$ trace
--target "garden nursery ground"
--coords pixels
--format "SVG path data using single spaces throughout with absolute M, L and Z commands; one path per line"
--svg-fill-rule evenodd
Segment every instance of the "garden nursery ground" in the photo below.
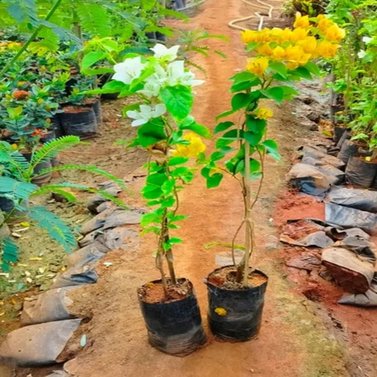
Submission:
M 77 288 L 70 296 L 73 302 L 71 312 L 85 318 L 66 351 L 75 356 L 63 365 L 39 368 L 11 368 L 0 365 L 0 377 L 44 377 L 54 370 L 64 370 L 71 377 L 160 377 L 172 374 L 182 377 L 268 376 L 281 377 L 377 377 L 377 330 L 376 309 L 341 305 L 337 303 L 343 292 L 334 282 L 323 279 L 316 269 L 299 268 L 291 261 L 309 249 L 279 242 L 280 233 L 288 220 L 312 218 L 324 220 L 324 204 L 319 200 L 288 187 L 287 175 L 297 158 L 297 149 L 302 145 L 326 144 L 326 139 L 306 114 L 315 112 L 321 116 L 329 100 L 323 81 L 304 81 L 301 85 L 301 96 L 288 105 L 274 106 L 275 117 L 271 121 L 270 132 L 278 142 L 282 158 L 279 162 L 268 158 L 264 185 L 255 213 L 257 251 L 253 259 L 256 267 L 268 274 L 269 280 L 261 329 L 257 337 L 251 341 L 236 343 L 221 341 L 209 334 L 207 342 L 201 349 L 183 358 L 163 354 L 149 345 L 136 294 L 137 288 L 144 284 L 146 275 L 158 279 L 152 257 L 154 239 L 151 235 L 139 236 L 136 225 L 130 228 L 134 231 L 122 247 L 109 252 L 97 265 L 98 283 Z M 205 319 L 207 304 L 207 290 L 203 280 L 221 260 L 231 262 L 228 246 L 239 224 L 243 209 L 241 200 L 231 200 L 241 195 L 238 183 L 227 178 L 220 188 L 205 191 L 204 179 L 198 176 L 180 196 L 182 213 L 191 213 L 180 232 L 185 242 L 176 249 L 176 267 L 179 275 L 189 278 L 195 286 L 206 332 L 210 334 Z M 224 55 L 194 56 L 194 62 L 204 68 L 205 73 L 197 72 L 207 83 L 197 88 L 194 114 L 198 122 L 213 127 L 215 116 L 230 107 L 229 78 L 243 68 L 246 57 L 239 31 L 228 27 L 229 22 L 261 10 L 261 3 L 236 0 L 207 0 L 191 16 L 190 22 L 168 21 L 180 28 L 203 29 L 212 34 L 224 34 L 228 39 L 211 39 L 208 43 L 210 49 L 222 51 Z M 139 193 L 145 178 L 142 166 L 146 161 L 146 154 L 138 150 L 127 151 L 117 140 L 132 138 L 134 130 L 119 114 L 124 100 L 103 101 L 103 122 L 101 136 L 69 151 L 69 162 L 93 163 L 124 179 L 128 188 L 120 194 L 129 206 L 145 208 Z M 0 311 L 4 312 L 0 320 L 0 341 L 10 331 L 18 327 L 18 315 L 23 299 L 31 296 L 30 291 L 4 299 Z M 48 204 L 71 223 L 80 224 L 90 219 L 90 215 L 82 204 L 66 206 L 56 201 Z M 272 19 L 267 18 L 269 7 L 264 8 L 267 26 L 281 25 L 282 0 L 267 0 L 273 8 Z M 25 242 L 26 249 L 41 248 L 48 242 L 42 233 Z M 86 173 L 67 175 L 74 182 L 95 184 Z M 63 250 L 55 255 L 57 273 L 63 266 Z M 255 28 L 259 20 L 253 18 L 243 23 L 246 27 Z M 313 248 L 308 251 L 316 257 L 319 249 Z M 210 139 L 206 145 L 210 151 L 213 147 Z M 31 250 L 24 258 L 34 257 Z M 42 259 L 41 266 L 50 262 Z

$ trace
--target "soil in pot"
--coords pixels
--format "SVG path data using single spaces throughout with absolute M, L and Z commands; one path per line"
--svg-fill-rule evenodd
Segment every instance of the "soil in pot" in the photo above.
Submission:
M 352 141 L 350 140 L 344 140 L 344 141 L 341 146 L 340 150 L 337 157 L 342 161 L 347 164 L 350 158 L 358 154 L 358 145 Z
M 346 169 L 346 178 L 349 183 L 360 186 L 366 188 L 370 188 L 372 185 L 377 175 L 377 161 L 367 161 L 361 157 L 351 157 L 348 162 Z
M 82 139 L 87 139 L 91 138 L 95 136 L 97 132 L 97 122 L 95 113 L 93 109 L 88 107 L 82 106 L 65 106 L 63 112 L 59 114 L 60 123 L 65 135 L 73 135 L 78 136 Z
M 214 270 L 208 277 L 206 282 L 208 289 L 208 298 L 209 302 L 208 313 L 208 320 L 210 328 L 214 335 L 225 340 L 242 341 L 250 340 L 258 334 L 261 324 L 264 301 L 264 297 L 268 281 L 268 277 L 260 271 L 250 269 L 249 278 L 249 287 L 243 287 L 242 284 L 236 282 L 236 268 L 233 266 L 227 266 Z
M 196 297 L 194 293 L 192 283 L 186 279 L 178 279 L 178 285 L 169 285 L 167 297 L 165 295 L 161 280 L 152 281 L 142 286 L 138 291 L 138 296 L 140 305 L 147 329 L 149 343 L 154 347 L 165 353 L 177 356 L 185 356 L 193 352 L 206 342 L 206 337 L 202 325 L 200 312 Z

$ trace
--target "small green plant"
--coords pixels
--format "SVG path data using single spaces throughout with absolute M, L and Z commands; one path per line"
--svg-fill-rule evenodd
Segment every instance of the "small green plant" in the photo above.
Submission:
M 344 32 L 324 16 L 320 15 L 314 19 L 297 14 L 293 29 L 264 29 L 260 31 L 245 30 L 242 36 L 248 51 L 253 51 L 256 55 L 249 59 L 246 70 L 236 74 L 231 78 L 232 82 L 231 91 L 233 95 L 231 101 L 231 109 L 219 115 L 218 119 L 241 113 L 241 121 L 237 124 L 231 120 L 218 123 L 214 132 L 219 135 L 216 141 L 216 149 L 211 155 L 206 166 L 202 170 L 202 175 L 207 179 L 207 187 L 211 188 L 219 186 L 225 173 L 239 181 L 244 207 L 244 216 L 232 240 L 233 261 L 236 268 L 236 282 L 246 288 L 249 284 L 250 258 L 255 248 L 255 241 L 253 211 L 260 195 L 265 175 L 265 159 L 268 155 L 276 159 L 280 158 L 276 141 L 268 133 L 267 120 L 273 116 L 273 111 L 261 104 L 261 100 L 271 100 L 279 104 L 292 98 L 298 93 L 292 86 L 293 82 L 321 74 L 313 60 L 317 58 L 327 58 L 335 55 Z M 235 241 L 242 228 L 245 228 L 244 255 L 240 263 L 236 265 L 234 254 Z M 256 192 L 252 194 L 251 185 L 252 180 L 259 180 Z
M 177 284 L 176 274 L 173 259 L 173 247 L 183 240 L 172 236 L 171 232 L 178 228 L 178 223 L 186 217 L 179 213 L 179 192 L 194 179 L 195 168 L 189 163 L 191 158 L 198 160 L 202 159 L 205 146 L 200 138 L 209 136 L 209 131 L 205 126 L 198 124 L 191 115 L 191 111 L 193 103 L 193 91 L 192 87 L 202 83 L 194 78 L 194 74 L 186 69 L 182 60 L 177 60 L 179 45 L 169 48 L 157 43 L 152 49 L 154 56 L 129 55 L 125 61 L 114 66 L 115 74 L 112 81 L 106 85 L 106 89 L 110 91 L 115 88 L 120 92 L 120 96 L 135 96 L 137 102 L 123 109 L 123 113 L 132 120 L 131 126 L 137 127 L 137 135 L 131 145 L 143 148 L 151 154 L 146 167 L 148 173 L 142 194 L 151 210 L 143 216 L 142 223 L 145 232 L 151 232 L 157 235 L 157 243 L 155 252 L 157 268 L 160 272 L 166 298 L 169 299 L 169 289 Z M 166 272 L 166 265 L 168 270 L 168 278 Z

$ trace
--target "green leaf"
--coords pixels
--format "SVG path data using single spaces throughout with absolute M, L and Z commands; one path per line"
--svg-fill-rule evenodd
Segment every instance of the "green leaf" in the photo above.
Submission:
M 244 135 L 245 140 L 252 146 L 255 146 L 259 144 L 263 137 L 263 133 L 257 133 L 249 132 L 245 132 Z
M 191 117 L 187 117 L 178 127 L 182 130 L 190 130 L 199 135 L 203 137 L 208 138 L 211 136 L 211 133 L 207 127 L 198 123 Z
M 275 140 L 269 139 L 270 140 L 265 140 L 262 144 L 266 149 L 268 154 L 270 154 L 274 159 L 279 160 L 281 157 L 278 150 L 278 146 Z
M 319 67 L 313 62 L 308 62 L 304 67 L 312 74 L 316 76 L 320 76 L 321 75 L 321 71 Z
M 233 96 L 231 101 L 232 111 L 236 111 L 241 109 L 247 107 L 250 102 L 250 98 L 248 94 L 244 93 L 238 93 Z
M 312 75 L 310 71 L 306 68 L 304 66 L 300 66 L 302 67 L 299 67 L 293 71 L 291 72 L 295 74 L 296 74 L 305 79 L 312 79 Z
M 169 86 L 162 89 L 160 93 L 162 99 L 167 109 L 171 115 L 177 119 L 183 119 L 187 117 L 190 113 L 192 108 L 193 101 L 193 97 L 191 89 L 185 86 L 181 85 L 175 86 Z
M 236 111 L 234 110 L 230 110 L 223 112 L 216 116 L 216 120 L 218 120 L 218 119 L 226 117 L 234 113 Z
M 166 139 L 165 129 L 162 120 L 157 118 L 153 118 L 147 123 L 139 127 L 138 128 L 138 135 L 136 141 L 135 139 L 135 144 L 141 146 L 145 148 L 155 144 L 160 141 Z
M 247 71 L 243 71 L 235 75 L 230 79 L 234 81 L 234 82 L 232 86 L 231 87 L 231 92 L 236 92 L 248 89 L 256 85 L 259 85 L 261 82 L 259 78 L 253 74 Z
M 214 132 L 215 134 L 221 132 L 225 131 L 226 130 L 234 125 L 234 122 L 228 121 L 224 122 L 222 122 L 216 125 Z
M 207 188 L 211 188 L 218 187 L 220 184 L 223 178 L 223 174 L 219 173 L 215 173 L 207 177 Z
M 284 91 L 281 87 L 277 86 L 278 87 L 271 87 L 267 89 L 261 91 L 266 97 L 274 100 L 275 102 L 280 103 L 285 99 L 284 96 Z
M 189 162 L 189 158 L 185 157 L 173 157 L 168 160 L 168 166 L 174 166 L 186 163 L 188 160 Z
M 248 115 L 246 119 L 246 125 L 248 130 L 254 133 L 263 134 L 264 134 L 267 125 L 267 121 L 263 119 L 259 119 L 252 116 Z
M 90 52 L 85 55 L 84 56 L 81 62 L 81 70 L 85 75 L 85 72 L 87 69 L 91 67 L 98 62 L 106 57 L 106 53 L 105 53 L 101 51 L 93 51 L 91 52 Z
M 269 64 L 269 68 L 276 72 L 284 78 L 288 77 L 287 76 L 287 70 L 286 66 L 282 63 L 277 61 L 270 61 Z
M 1 265 L 1 270 L 5 272 L 9 272 L 10 270 L 10 264 L 13 263 L 17 262 L 19 257 L 19 251 L 18 247 L 11 237 L 6 237 L 2 242 L 2 250 Z

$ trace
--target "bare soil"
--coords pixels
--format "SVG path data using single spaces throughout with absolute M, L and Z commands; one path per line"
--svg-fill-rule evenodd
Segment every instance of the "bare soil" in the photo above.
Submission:
M 74 311 L 91 320 L 82 325 L 73 342 L 77 349 L 80 337 L 86 335 L 87 343 L 74 359 L 65 364 L 65 369 L 74 377 L 163 377 L 173 374 L 182 377 L 247 377 L 252 376 L 271 377 L 373 377 L 377 375 L 376 358 L 376 330 L 375 311 L 337 305 L 336 301 L 342 292 L 332 283 L 320 278 L 318 274 L 285 267 L 284 260 L 306 250 L 301 248 L 269 247 L 268 243 L 278 235 L 279 227 L 289 218 L 323 217 L 323 205 L 286 190 L 285 176 L 291 165 L 296 147 L 313 138 L 310 130 L 297 123 L 291 105 L 274 109 L 276 117 L 271 123 L 271 134 L 278 140 L 283 158 L 278 162 L 268 160 L 266 168 L 267 174 L 261 197 L 255 209 L 256 249 L 252 266 L 268 274 L 269 280 L 261 331 L 256 339 L 242 343 L 219 342 L 210 335 L 206 346 L 183 359 L 163 354 L 149 346 L 137 298 L 137 289 L 148 281 L 159 278 L 153 262 L 155 239 L 151 236 L 142 237 L 139 245 L 126 251 L 114 250 L 106 255 L 104 262 L 111 262 L 110 267 L 100 263 L 98 270 L 100 278 L 97 284 L 85 287 L 73 293 Z M 175 249 L 177 273 L 193 282 L 199 302 L 206 331 L 210 334 L 205 319 L 207 307 L 207 293 L 203 280 L 215 267 L 215 257 L 232 239 L 243 213 L 240 190 L 237 182 L 227 177 L 219 190 L 206 190 L 202 179 L 198 177 L 181 195 L 181 212 L 191 215 L 178 233 L 186 242 Z M 214 127 L 216 115 L 229 108 L 230 98 L 228 78 L 244 67 L 246 58 L 238 31 L 229 29 L 226 24 L 232 19 L 251 14 L 254 9 L 239 0 L 207 0 L 198 14 L 185 24 L 179 24 L 180 28 L 205 30 L 212 34 L 225 34 L 229 41 L 215 39 L 209 42 L 210 50 L 220 50 L 226 54 L 226 58 L 211 55 L 207 57 L 195 56 L 195 62 L 206 69 L 206 84 L 196 90 L 195 117 L 200 122 Z M 119 117 L 121 103 L 117 101 L 109 106 L 105 105 L 105 126 L 101 137 L 77 148 L 66 156 L 68 162 L 90 162 L 126 178 L 128 189 L 123 197 L 132 205 L 142 205 L 139 193 L 144 178 L 139 168 L 145 161 L 145 154 L 139 151 L 125 151 L 124 146 L 114 142 L 121 137 L 126 140 L 132 137 L 134 130 Z M 45 377 L 52 368 L 20 369 L 10 376 L 25 377 L 30 374 L 34 377 Z M 64 177 L 93 184 L 99 181 L 86 174 L 66 173 Z M 283 2 L 279 0 L 268 1 L 279 9 Z M 217 245 L 209 251 L 206 245 L 210 243 Z M 209 150 L 212 145 L 211 139 L 208 143 Z

